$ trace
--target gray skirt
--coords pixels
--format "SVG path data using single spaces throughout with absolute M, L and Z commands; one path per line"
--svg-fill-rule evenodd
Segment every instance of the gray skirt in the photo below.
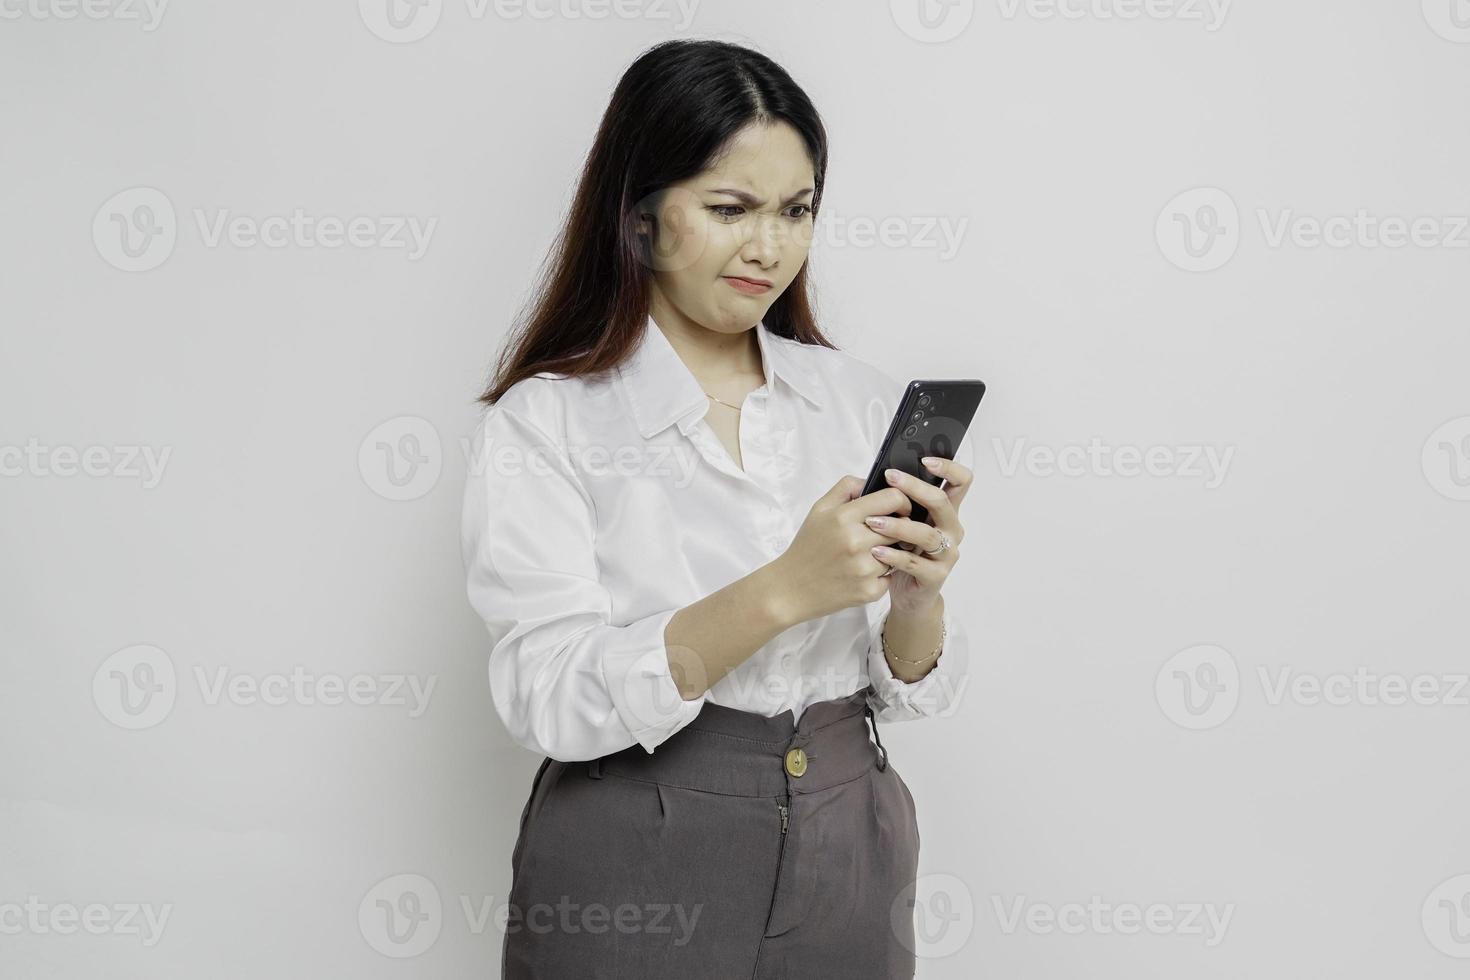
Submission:
M 920 841 L 913 798 L 883 749 L 863 691 L 808 706 L 795 726 L 789 710 L 770 718 L 706 702 L 696 718 L 649 754 L 639 744 L 591 762 L 543 761 L 533 781 L 515 846 L 502 963 L 504 980 L 827 980 L 907 980 L 915 971 L 913 912 L 904 890 L 915 881 Z

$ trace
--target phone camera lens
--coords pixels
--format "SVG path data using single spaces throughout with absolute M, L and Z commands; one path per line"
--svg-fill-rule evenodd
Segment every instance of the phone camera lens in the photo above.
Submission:
M 930 395 L 926 393 L 921 395 L 918 400 L 918 405 L 921 407 L 926 407 L 931 403 L 931 399 Z
M 905 430 L 903 434 L 905 438 L 911 438 L 918 432 L 918 425 L 910 425 Z

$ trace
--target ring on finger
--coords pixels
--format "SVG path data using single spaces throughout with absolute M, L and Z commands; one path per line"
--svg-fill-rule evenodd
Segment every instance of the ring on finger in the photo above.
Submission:
M 939 533 L 941 543 L 937 548 L 921 552 L 926 555 L 933 555 L 940 554 L 948 550 L 951 546 L 950 540 L 941 530 Z

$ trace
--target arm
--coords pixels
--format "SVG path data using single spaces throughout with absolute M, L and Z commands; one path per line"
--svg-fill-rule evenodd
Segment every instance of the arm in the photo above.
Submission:
M 657 610 L 627 623 L 612 623 L 612 598 L 597 576 L 593 504 L 562 451 L 545 431 L 508 407 L 492 406 L 474 435 L 463 509 L 462 538 L 469 599 L 494 640 L 488 659 L 492 703 L 513 739 L 522 746 L 561 761 L 590 760 L 640 743 L 649 752 L 697 716 L 709 686 L 791 624 L 769 565 L 686 607 Z
M 962 619 L 953 613 L 941 592 L 929 607 L 917 610 L 892 610 L 891 593 L 869 606 L 868 669 L 874 691 L 868 700 L 878 720 L 899 721 L 950 715 L 958 706 L 958 701 L 969 681 L 969 637 Z M 973 473 L 973 451 L 969 437 L 956 447 L 955 460 Z M 944 642 L 939 657 L 926 660 L 941 643 L 941 636 Z M 903 660 L 925 661 L 914 665 Z M 883 652 L 885 631 L 887 655 Z
M 968 682 L 968 636 L 963 621 L 949 610 L 942 597 L 927 614 L 910 616 L 891 612 L 891 599 L 886 595 L 869 607 L 869 636 L 867 658 L 872 691 L 867 698 L 878 721 L 905 721 L 928 717 L 946 716 L 954 710 Z M 883 655 L 881 633 L 887 623 L 888 651 L 905 659 L 921 659 L 933 651 L 939 640 L 941 616 L 947 633 L 942 651 L 935 661 L 922 665 L 893 664 Z

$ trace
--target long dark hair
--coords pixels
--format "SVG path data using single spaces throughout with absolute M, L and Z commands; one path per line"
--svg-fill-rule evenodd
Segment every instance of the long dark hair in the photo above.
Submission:
M 650 47 L 623 73 L 603 117 L 579 180 L 569 214 L 554 243 L 529 312 L 502 352 L 491 380 L 478 401 L 493 405 L 516 382 L 544 371 L 576 376 L 600 374 L 620 364 L 631 352 L 648 318 L 653 273 L 645 239 L 637 234 L 639 204 L 655 192 L 703 171 L 732 137 L 750 123 L 788 122 L 801 136 L 812 159 L 815 179 L 811 212 L 819 209 L 827 162 L 827 134 L 814 105 L 786 71 L 765 55 L 735 44 L 711 40 L 671 40 Z M 805 263 L 788 288 L 774 302 L 762 320 L 773 333 L 805 343 L 836 348 L 817 327 Z

